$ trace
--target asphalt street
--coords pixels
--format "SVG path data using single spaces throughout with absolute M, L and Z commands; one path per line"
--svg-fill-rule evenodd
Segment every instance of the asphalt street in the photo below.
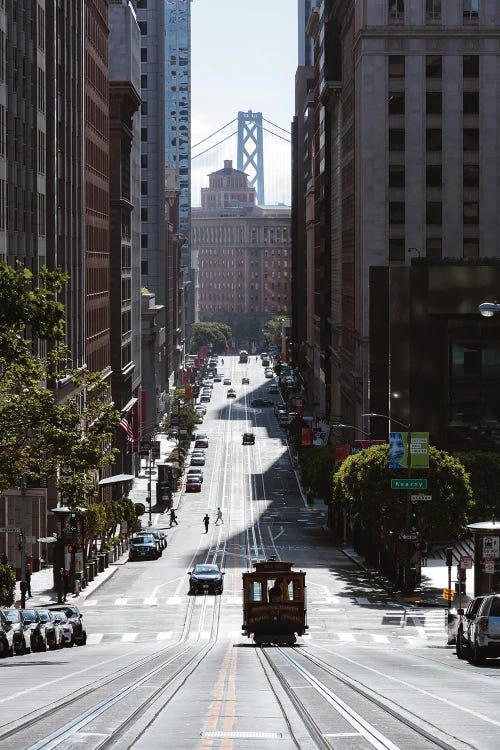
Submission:
M 448 646 L 442 609 L 403 606 L 335 546 L 325 528 L 326 506 L 306 506 L 295 479 L 285 433 L 278 425 L 272 408 L 251 409 L 249 401 L 257 395 L 270 398 L 260 360 L 241 365 L 234 356 L 218 367 L 230 378 L 238 396 L 228 400 L 225 385 L 216 382 L 203 424 L 198 427 L 210 437 L 201 493 L 183 493 L 178 508 L 179 526 L 169 529 L 167 515 L 158 517 L 158 524 L 167 528 L 168 546 L 158 561 L 128 562 L 83 602 L 82 609 L 89 642 L 83 647 L 0 660 L 0 748 L 98 748 L 102 747 L 188 750 L 213 748 L 254 750 L 329 747 L 340 750 L 441 748 L 491 750 L 500 748 L 500 660 L 489 660 L 479 667 L 457 659 L 454 647 Z M 241 574 L 257 559 L 265 559 L 272 553 L 306 571 L 309 633 L 292 648 L 258 648 L 242 634 Z M 199 562 L 218 562 L 225 571 L 223 596 L 188 596 L 188 572 Z M 255 446 L 242 446 L 241 435 L 250 429 L 256 433 Z M 222 507 L 224 524 L 214 525 L 216 509 Z M 206 512 L 212 519 L 206 534 L 202 521 Z M 250 385 L 241 385 L 242 376 L 250 377 Z

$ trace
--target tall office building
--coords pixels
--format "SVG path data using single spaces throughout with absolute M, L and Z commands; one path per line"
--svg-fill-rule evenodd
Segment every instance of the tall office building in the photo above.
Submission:
M 108 57 L 108 0 L 84 0 L 84 116 L 85 226 L 86 360 L 89 370 L 102 372 L 104 377 L 109 376 L 111 371 L 110 348 L 110 239 L 109 212 L 109 80 Z
M 312 40 L 306 31 L 312 9 L 319 4 L 319 0 L 298 0 L 298 66 L 308 66 L 312 65 L 313 59 L 313 49 Z
M 498 112 L 496 104 L 500 92 L 498 30 L 500 23 L 500 4 L 495 0 L 462 0 L 450 4 L 425 0 L 397 0 L 361 4 L 353 14 L 351 3 L 322 0 L 315 23 L 309 28 L 315 45 L 313 89 L 314 147 L 311 156 L 312 221 L 317 292 L 326 291 L 322 317 L 330 322 L 320 336 L 320 364 L 326 410 L 335 419 L 385 435 L 388 420 L 365 422 L 361 414 L 378 411 L 420 429 L 432 430 L 433 442 L 444 447 L 457 447 L 479 436 L 486 426 L 499 431 L 497 322 L 487 328 L 477 312 L 477 303 L 496 293 L 500 245 Z

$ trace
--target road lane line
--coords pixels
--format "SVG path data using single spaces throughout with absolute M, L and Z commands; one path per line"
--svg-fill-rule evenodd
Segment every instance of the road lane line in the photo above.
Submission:
M 129 633 L 125 633 L 122 635 L 121 642 L 126 643 L 134 642 L 137 638 L 138 636 L 138 632 L 131 632 Z

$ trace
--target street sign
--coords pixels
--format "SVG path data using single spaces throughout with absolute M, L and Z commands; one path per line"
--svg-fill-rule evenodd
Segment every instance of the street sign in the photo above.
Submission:
M 432 495 L 428 494 L 418 493 L 420 494 L 412 494 L 410 497 L 411 502 L 428 502 L 432 500 Z
M 485 558 L 483 561 L 483 572 L 489 574 L 494 574 L 495 572 L 495 559 L 493 558 Z
M 0 527 L 0 532 L 7 533 L 17 533 L 21 532 L 21 528 L 17 527 Z
M 442 598 L 446 600 L 453 600 L 455 596 L 455 592 L 451 589 L 445 588 L 444 587 L 442 595 Z
M 460 568 L 463 569 L 471 569 L 473 564 L 473 560 L 471 556 L 466 555 L 462 555 L 460 559 Z
M 413 533 L 404 533 L 400 534 L 400 538 L 404 540 L 409 540 L 413 541 L 418 539 L 419 538 L 419 534 L 415 532 L 411 532 Z
M 152 459 L 160 459 L 160 441 L 152 441 L 151 446 L 152 455 Z
M 483 558 L 499 558 L 500 554 L 500 537 L 496 536 L 483 536 Z
M 391 489 L 427 489 L 427 479 L 391 479 Z

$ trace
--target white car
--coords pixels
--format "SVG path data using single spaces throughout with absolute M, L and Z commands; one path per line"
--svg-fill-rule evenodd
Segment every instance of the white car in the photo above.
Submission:
M 205 465 L 205 455 L 203 451 L 197 451 L 192 454 L 190 462 L 190 466 L 201 466 Z
M 189 481 L 190 478 L 194 477 L 198 477 L 201 481 L 203 484 L 203 473 L 202 469 L 197 467 L 192 467 L 194 468 L 189 468 L 187 472 L 187 480 Z
M 231 378 L 224 378 L 223 385 L 231 385 Z
M 207 407 L 202 404 L 197 404 L 194 408 L 195 412 L 198 412 L 204 415 L 205 414 L 206 414 L 207 409 L 205 408 Z

